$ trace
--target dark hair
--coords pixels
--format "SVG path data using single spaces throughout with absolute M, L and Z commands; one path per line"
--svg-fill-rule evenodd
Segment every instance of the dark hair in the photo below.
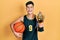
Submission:
M 32 1 L 28 1 L 26 4 L 26 6 L 30 4 L 32 4 L 34 7 L 34 3 Z

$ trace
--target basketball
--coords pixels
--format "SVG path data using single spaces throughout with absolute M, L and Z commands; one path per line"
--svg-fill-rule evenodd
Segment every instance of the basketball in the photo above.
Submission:
M 15 23 L 13 27 L 15 31 L 15 32 L 22 33 L 24 32 L 25 28 L 25 26 L 23 22 L 19 22 Z

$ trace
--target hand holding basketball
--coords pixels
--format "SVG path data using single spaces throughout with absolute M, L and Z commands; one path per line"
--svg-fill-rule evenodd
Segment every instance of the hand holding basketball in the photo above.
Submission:
M 13 27 L 15 31 L 15 32 L 22 33 L 23 33 L 25 29 L 25 24 L 24 26 L 23 22 L 18 22 L 16 23 L 15 23 Z

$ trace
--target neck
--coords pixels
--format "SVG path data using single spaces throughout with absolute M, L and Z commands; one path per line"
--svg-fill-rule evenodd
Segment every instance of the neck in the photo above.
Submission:
M 34 19 L 34 14 L 33 13 L 31 14 L 27 14 L 27 18 L 30 19 Z
M 31 14 L 27 14 L 28 16 L 33 17 L 34 14 L 33 13 Z

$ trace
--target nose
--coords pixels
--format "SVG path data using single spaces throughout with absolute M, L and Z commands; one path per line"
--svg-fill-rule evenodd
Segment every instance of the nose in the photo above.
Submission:
M 29 11 L 32 11 L 31 7 L 30 9 L 29 7 Z

